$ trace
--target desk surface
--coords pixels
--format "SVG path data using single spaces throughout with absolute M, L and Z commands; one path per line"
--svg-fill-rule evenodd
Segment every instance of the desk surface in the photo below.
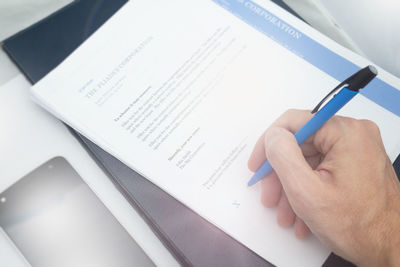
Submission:
M 0 149 L 6 157 L 0 157 L 1 174 L 0 185 L 0 191 L 3 191 L 19 179 L 45 162 L 57 156 L 62 156 L 68 161 L 105 205 L 154 262 L 159 266 L 179 266 L 176 261 L 136 211 L 125 199 L 109 179 L 93 160 L 82 146 L 72 135 L 63 124 L 31 101 L 28 90 L 30 85 L 22 75 L 17 76 L 4 86 L 0 86 L 0 125 Z M 0 266 L 25 266 L 21 256 L 0 231 Z M 9 75 L 15 72 L 10 69 Z
M 12 62 L 4 51 L 5 50 L 0 49 L 0 86 L 4 85 L 6 83 L 20 74 L 20 72 L 16 66 Z

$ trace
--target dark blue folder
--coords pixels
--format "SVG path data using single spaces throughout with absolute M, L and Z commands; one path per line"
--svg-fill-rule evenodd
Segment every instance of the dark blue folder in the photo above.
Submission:
M 32 83 L 35 83 L 43 77 L 58 65 L 122 6 L 128 1 L 126 0 L 75 0 L 74 2 L 52 15 L 8 39 L 4 43 L 3 48 L 20 69 Z
M 233 239 L 153 184 L 132 170 L 88 140 L 71 130 L 91 154 L 96 161 L 105 171 L 130 204 L 135 207 L 164 244 L 181 264 L 187 266 L 272 266 L 269 263 Z M 75 2 L 42 21 L 23 31 L 5 41 L 3 47 L 10 57 L 31 82 L 35 83 L 43 77 L 59 64 L 121 7 L 125 4 L 128 0 L 80 0 Z M 324 266 L 352 266 L 352 265 L 332 254 Z M 297 16 L 282 0 L 272 0 L 277 4 Z

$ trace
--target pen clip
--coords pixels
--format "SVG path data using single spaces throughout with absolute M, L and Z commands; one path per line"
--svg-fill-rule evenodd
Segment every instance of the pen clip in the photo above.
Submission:
M 326 95 L 317 105 L 311 112 L 311 114 L 317 113 L 320 108 L 326 101 L 329 97 L 341 88 L 346 84 L 348 79 L 345 80 L 345 81 L 341 83 Z
M 312 114 L 316 113 L 327 99 L 339 89 L 345 85 L 346 85 L 349 90 L 355 91 L 359 91 L 359 89 L 363 88 L 373 79 L 377 76 L 378 72 L 375 67 L 374 67 L 370 65 L 355 73 L 342 82 L 324 97 L 318 104 L 311 112 Z

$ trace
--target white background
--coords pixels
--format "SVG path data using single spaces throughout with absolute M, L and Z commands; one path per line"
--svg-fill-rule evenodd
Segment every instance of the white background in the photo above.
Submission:
M 365 56 L 376 64 L 398 77 L 400 77 L 400 20 L 399 16 L 400 8 L 400 1 L 396 0 L 315 0 L 316 3 L 320 2 L 332 16 L 340 27 L 347 33 L 360 49 Z M 306 2 L 306 0 L 297 0 L 299 2 Z M 292 2 L 296 0 L 288 0 Z

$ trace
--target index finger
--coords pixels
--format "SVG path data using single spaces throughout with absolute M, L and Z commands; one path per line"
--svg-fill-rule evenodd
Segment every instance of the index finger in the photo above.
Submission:
M 300 110 L 290 109 L 281 115 L 269 128 L 274 127 L 279 127 L 284 128 L 288 130 L 293 133 L 297 132 L 309 119 L 313 116 L 310 111 L 304 110 Z M 256 143 L 254 147 L 248 162 L 248 168 L 254 173 L 266 160 L 264 141 L 265 131 L 260 137 Z

